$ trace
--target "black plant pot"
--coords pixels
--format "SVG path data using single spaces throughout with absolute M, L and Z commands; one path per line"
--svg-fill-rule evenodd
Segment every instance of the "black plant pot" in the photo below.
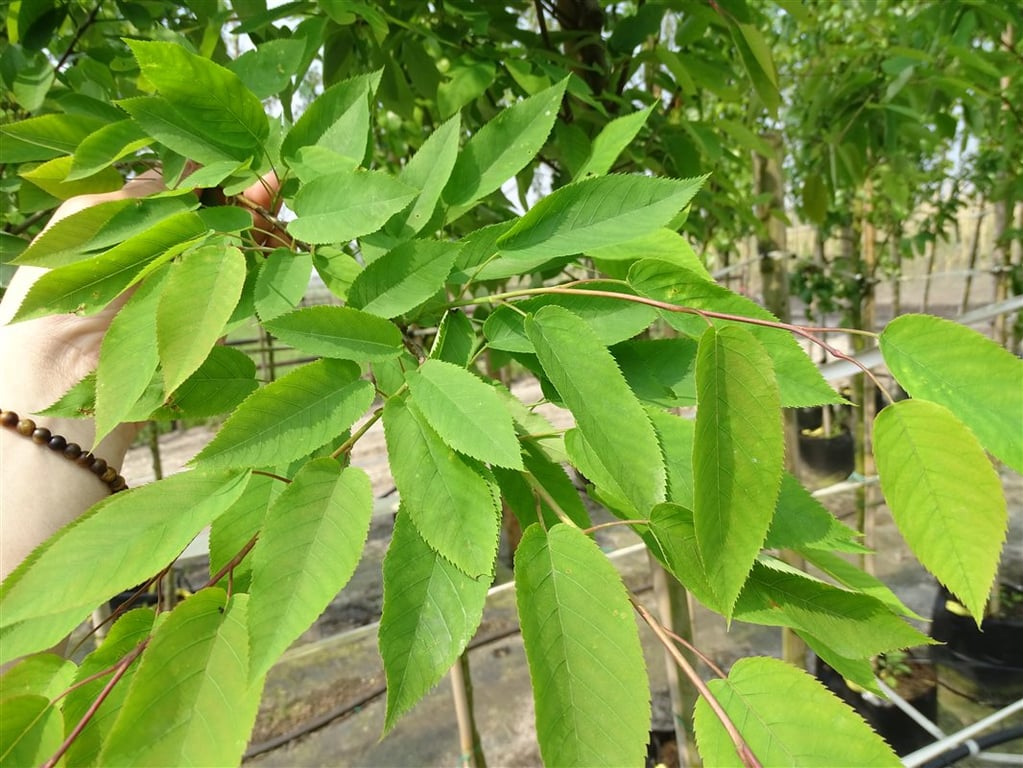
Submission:
M 830 438 L 800 433 L 798 440 L 798 445 L 800 460 L 804 466 L 816 472 L 829 475 L 839 473 L 847 475 L 853 471 L 855 464 L 855 450 L 853 435 L 843 426 L 840 432 Z
M 802 432 L 802 430 L 815 430 L 821 428 L 823 421 L 823 409 L 820 405 L 815 407 L 804 407 L 796 409 L 796 420 L 798 429 Z
M 852 688 L 842 676 L 818 657 L 816 661 L 815 676 L 827 687 L 861 715 L 866 721 L 892 748 L 901 757 L 933 742 L 935 738 L 894 704 L 871 693 Z M 908 663 L 911 667 L 913 680 L 906 690 L 896 690 L 902 697 L 927 719 L 933 722 L 937 719 L 938 699 L 934 671 L 930 664 L 911 657 Z
M 944 587 L 940 587 L 933 607 L 931 637 L 944 643 L 929 648 L 940 682 L 964 697 L 988 706 L 999 708 L 1023 697 L 1023 591 L 1022 587 L 1002 584 L 1004 606 L 1015 609 L 1002 616 L 985 617 L 979 630 L 972 617 L 960 615 L 963 611 L 952 595 Z

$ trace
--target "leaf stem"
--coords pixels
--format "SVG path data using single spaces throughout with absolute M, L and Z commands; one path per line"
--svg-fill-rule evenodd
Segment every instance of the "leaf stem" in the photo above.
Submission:
M 337 460 L 343 455 L 349 453 L 354 444 L 371 428 L 373 424 L 381 418 L 383 411 L 383 407 L 376 409 L 367 421 L 354 433 L 338 447 L 335 451 L 330 454 L 331 458 Z
M 616 526 L 649 525 L 650 519 L 630 519 L 628 520 L 615 520 L 595 525 L 583 530 L 582 533 L 589 535 L 599 530 L 611 528 Z
M 252 470 L 252 474 L 264 476 L 289 484 L 292 482 L 289 478 L 284 477 L 265 470 Z
M 114 674 L 58 749 L 42 766 L 42 768 L 54 768 L 91 720 L 98 709 L 109 696 L 115 686 L 121 679 L 131 665 L 148 645 L 150 638 L 145 638 L 134 650 L 130 652 L 116 665 Z
M 630 594 L 629 598 L 636 610 L 662 643 L 683 672 L 692 682 L 716 715 L 732 741 L 739 757 L 747 768 L 762 768 L 761 764 L 743 738 L 734 724 L 704 682 L 674 645 L 665 630 L 636 598 Z
M 204 589 L 215 585 L 226 575 L 233 572 L 234 568 L 240 563 L 256 544 L 259 536 L 257 531 L 246 543 L 237 554 L 213 575 L 200 589 Z
M 543 486 L 539 482 L 531 472 L 523 472 L 524 477 L 528 483 L 544 502 L 548 504 L 562 522 L 572 527 L 578 528 L 578 526 L 564 510 L 561 506 Z

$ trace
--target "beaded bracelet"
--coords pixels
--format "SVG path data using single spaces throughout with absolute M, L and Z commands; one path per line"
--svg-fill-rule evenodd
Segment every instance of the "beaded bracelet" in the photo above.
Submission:
M 106 484 L 113 494 L 127 489 L 126 481 L 115 468 L 108 466 L 107 462 L 82 449 L 77 443 L 67 441 L 66 437 L 52 434 L 48 429 L 36 426 L 33 420 L 20 418 L 17 413 L 7 410 L 0 410 L 0 425 L 10 428 L 39 445 L 44 445 L 54 452 L 90 471 Z

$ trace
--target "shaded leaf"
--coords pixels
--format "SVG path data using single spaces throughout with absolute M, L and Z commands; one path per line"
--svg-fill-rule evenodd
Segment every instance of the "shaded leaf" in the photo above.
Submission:
M 546 532 L 537 524 L 527 529 L 515 554 L 515 576 L 518 611 L 534 694 L 537 734 L 544 763 L 551 766 L 640 765 L 644 758 L 650 719 L 650 697 L 642 650 L 631 605 L 619 575 L 594 542 L 577 529 L 559 523 Z
M 711 311 L 776 322 L 776 318 L 754 302 L 705 279 L 689 270 L 658 260 L 645 260 L 636 263 L 630 271 L 629 282 L 642 295 L 683 307 Z M 757 339 L 772 359 L 783 406 L 795 407 L 845 402 L 823 378 L 811 359 L 787 331 L 729 320 L 711 319 L 712 324 L 719 328 L 737 324 L 744 328 Z M 677 312 L 664 312 L 663 317 L 673 328 L 698 339 L 707 327 L 707 320 L 696 315 Z
M 489 585 L 488 578 L 472 578 L 444 559 L 423 540 L 406 513 L 400 511 L 395 520 L 393 536 L 383 563 L 384 602 L 379 631 L 379 645 L 387 680 L 387 709 L 384 728 L 385 733 L 439 681 L 468 645 L 481 621 Z
M 139 127 L 136 123 L 128 118 L 102 127 L 84 139 L 76 149 L 70 169 L 66 179 L 70 181 L 88 177 L 149 144 L 151 140 Z
M 644 109 L 609 121 L 594 139 L 590 155 L 584 164 L 574 174 L 574 178 L 581 178 L 587 176 L 600 176 L 609 172 L 620 153 L 630 145 L 654 109 L 656 105 L 651 105 Z
M 709 328 L 700 340 L 697 362 L 698 405 L 694 443 L 694 522 L 698 544 L 712 586 L 720 601 L 716 608 L 728 616 L 763 543 L 772 521 L 783 468 L 784 447 L 778 390 L 770 359 L 752 335 L 740 327 Z
M 0 700 L 3 716 L 0 720 L 0 760 L 4 765 L 21 766 L 42 764 L 57 751 L 63 739 L 62 721 L 59 710 L 46 697 L 35 694 L 5 696 Z
M 307 291 L 312 270 L 312 256 L 307 253 L 298 253 L 282 247 L 268 254 L 260 269 L 256 282 L 254 300 L 256 311 L 262 321 L 271 320 L 295 308 Z

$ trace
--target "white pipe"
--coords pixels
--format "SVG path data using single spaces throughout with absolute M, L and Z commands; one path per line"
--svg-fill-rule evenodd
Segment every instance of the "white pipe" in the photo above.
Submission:
M 1023 711 L 1023 698 L 1015 702 L 970 726 L 964 728 L 932 744 L 922 748 L 902 758 L 902 764 L 907 768 L 916 768 L 957 746 L 970 740 L 976 735 L 986 730 L 995 724 L 1019 711 Z
M 907 701 L 897 694 L 897 692 L 886 684 L 880 678 L 876 678 L 876 682 L 881 690 L 896 707 L 897 707 L 936 739 L 942 739 L 947 736 L 940 728 L 921 713 Z

